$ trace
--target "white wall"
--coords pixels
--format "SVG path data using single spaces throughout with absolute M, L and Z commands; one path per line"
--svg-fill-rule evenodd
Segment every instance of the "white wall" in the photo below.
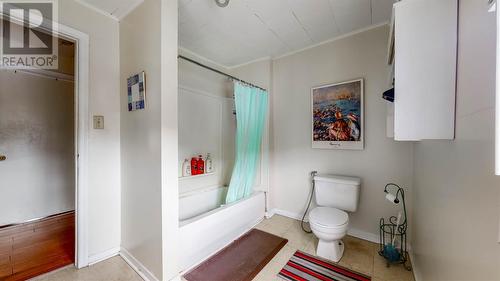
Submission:
M 272 82 L 272 67 L 273 61 L 270 59 L 263 59 L 257 61 L 231 68 L 229 71 L 232 75 L 248 82 L 250 82 L 271 92 Z
M 7 160 L 0 163 L 0 226 L 15 223 L 19 223 L 75 209 L 75 154 L 74 101 L 75 94 L 74 83 L 56 80 L 13 71 L 0 70 L 0 154 L 6 155 Z
M 73 0 L 59 1 L 59 19 L 61 23 L 85 33 L 89 35 L 90 41 L 89 115 L 103 115 L 105 119 L 105 130 L 89 130 L 88 157 L 89 162 L 88 222 L 89 255 L 92 257 L 111 249 L 117 249 L 120 245 L 120 150 L 120 120 L 119 57 L 119 44 L 118 23 L 114 20 L 85 7 Z
M 413 155 L 411 143 L 395 142 L 385 137 L 386 127 L 386 105 L 381 95 L 387 88 L 388 68 L 386 64 L 386 52 L 388 33 L 388 26 L 383 26 L 275 60 L 272 67 L 272 126 L 273 130 L 270 195 L 270 207 L 284 211 L 290 215 L 300 217 L 304 211 L 311 188 L 309 173 L 314 170 L 323 173 L 354 176 L 360 177 L 362 181 L 360 204 L 357 212 L 350 215 L 350 227 L 368 238 L 374 239 L 378 237 L 379 218 L 397 214 L 397 208 L 385 200 L 383 191 L 386 183 L 392 182 L 397 183 L 406 189 L 408 199 L 412 194 Z M 311 148 L 311 125 L 310 92 L 312 87 L 320 85 L 351 80 L 357 78 L 364 78 L 365 86 L 365 149 L 360 151 L 336 150 L 320 150 Z M 411 201 L 408 207 L 411 214 Z
M 495 50 L 496 42 L 495 13 L 487 13 L 487 2 L 473 0 L 460 0 L 459 5 L 459 34 L 458 55 L 456 141 L 422 141 L 415 144 L 415 167 L 413 247 L 417 272 L 424 281 L 451 280 L 500 280 L 500 248 L 499 239 L 500 189 L 500 177 L 494 175 L 495 65 Z
M 122 96 L 120 104 L 121 114 L 121 161 L 122 183 L 122 247 L 150 271 L 160 280 L 162 279 L 162 232 L 161 137 L 161 78 L 161 1 L 155 0 L 147 0 L 120 22 L 120 62 L 121 74 L 120 83 Z M 129 112 L 127 105 L 127 78 L 144 70 L 146 74 L 146 109 Z

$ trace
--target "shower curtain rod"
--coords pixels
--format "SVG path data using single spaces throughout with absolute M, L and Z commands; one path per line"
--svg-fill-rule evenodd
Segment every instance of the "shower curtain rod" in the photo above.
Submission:
M 257 86 L 253 84 L 240 79 L 231 75 L 225 73 L 213 68 L 203 64 L 191 59 L 181 55 L 178 55 L 178 59 L 179 58 L 192 63 L 209 70 L 219 74 L 227 77 L 233 80 L 246 84 L 250 86 L 267 92 L 267 90 L 261 87 Z

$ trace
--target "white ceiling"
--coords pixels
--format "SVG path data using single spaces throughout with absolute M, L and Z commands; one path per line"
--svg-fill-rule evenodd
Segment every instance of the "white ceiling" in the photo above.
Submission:
M 231 0 L 228 7 L 224 8 L 218 7 L 213 0 L 179 0 L 179 41 L 180 47 L 226 67 L 231 67 L 266 57 L 276 57 L 314 45 L 362 29 L 389 21 L 392 9 L 392 4 L 397 0 Z M 99 2 L 99 0 L 85 0 L 90 1 Z
M 76 1 L 101 13 L 111 17 L 116 20 L 120 20 L 121 19 L 133 10 L 140 4 L 145 0 L 78 0 Z

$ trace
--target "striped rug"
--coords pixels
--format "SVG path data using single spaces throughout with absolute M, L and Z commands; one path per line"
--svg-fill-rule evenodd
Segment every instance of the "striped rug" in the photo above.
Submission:
M 345 268 L 338 266 L 319 258 L 297 250 L 288 262 L 283 269 L 279 272 L 278 276 L 285 280 L 298 281 L 370 281 L 371 278 L 362 274 L 354 272 Z

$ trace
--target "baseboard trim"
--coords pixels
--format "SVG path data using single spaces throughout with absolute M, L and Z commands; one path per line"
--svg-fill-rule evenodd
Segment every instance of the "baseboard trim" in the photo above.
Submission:
M 348 231 L 348 235 L 364 240 L 369 241 L 375 243 L 380 243 L 379 235 L 377 234 L 371 233 L 357 229 L 351 228 Z
M 268 219 L 270 219 L 273 215 L 274 217 L 275 212 L 274 214 L 274 210 L 269 210 L 271 211 L 266 211 L 265 214 L 265 218 Z
M 422 281 L 424 280 L 418 268 L 418 267 L 414 253 L 412 249 L 409 249 L 409 253 L 411 262 L 412 270 L 415 281 Z
M 182 281 L 181 276 L 179 275 L 177 276 L 172 279 L 169 280 L 171 281 Z
M 364 240 L 369 241 L 375 243 L 379 243 L 379 234 L 372 233 L 352 228 L 348 230 L 348 235 Z M 273 215 L 275 214 L 287 217 L 293 219 L 297 220 L 301 220 L 304 214 L 300 214 L 283 210 L 278 209 L 274 209 L 270 211 L 267 213 L 272 214 L 269 218 Z M 308 219 L 306 216 L 305 220 L 307 223 Z
M 107 250 L 101 253 L 96 254 L 89 256 L 88 260 L 89 262 L 89 266 L 95 264 L 113 257 L 119 255 L 120 251 L 120 247 L 116 247 Z
M 136 271 L 141 278 L 146 281 L 160 281 L 154 276 L 155 275 L 151 272 L 138 260 L 129 252 L 124 248 L 122 247 L 120 250 L 120 255 L 134 271 Z
M 304 214 L 300 214 L 287 211 L 279 209 L 274 209 L 271 211 L 273 214 L 273 215 L 275 214 L 283 216 L 297 220 L 301 220 L 303 215 Z M 306 217 L 304 221 L 306 222 L 308 221 L 308 217 Z

